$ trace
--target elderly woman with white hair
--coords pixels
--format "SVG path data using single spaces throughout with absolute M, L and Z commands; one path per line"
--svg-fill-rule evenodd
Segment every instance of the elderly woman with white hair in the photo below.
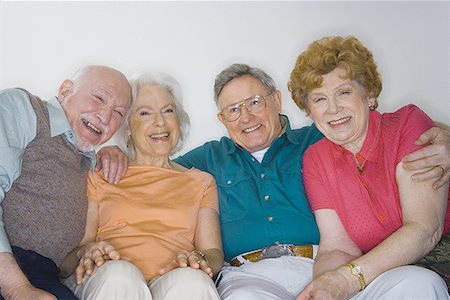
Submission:
M 124 130 L 128 135 L 129 169 L 119 184 L 111 185 L 97 172 L 89 175 L 87 190 L 89 205 L 86 233 L 79 247 L 66 257 L 61 270 L 67 275 L 76 270 L 64 283 L 81 299 L 219 299 L 212 279 L 223 266 L 223 254 L 219 223 L 217 187 L 212 176 L 195 168 L 187 169 L 171 160 L 170 156 L 180 149 L 189 129 L 189 117 L 183 109 L 181 91 L 178 83 L 167 74 L 143 74 L 131 80 L 134 100 Z

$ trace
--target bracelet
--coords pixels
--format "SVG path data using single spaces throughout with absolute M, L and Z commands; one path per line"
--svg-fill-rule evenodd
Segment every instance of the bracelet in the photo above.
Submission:
M 357 265 L 353 263 L 349 263 L 346 265 L 350 270 L 352 275 L 358 278 L 360 285 L 360 291 L 364 290 L 365 289 L 367 285 L 366 285 L 362 270 L 361 266 Z
M 202 252 L 198 250 L 193 250 L 192 252 L 200 256 L 201 256 L 201 258 L 207 262 L 208 262 L 208 260 L 205 254 Z

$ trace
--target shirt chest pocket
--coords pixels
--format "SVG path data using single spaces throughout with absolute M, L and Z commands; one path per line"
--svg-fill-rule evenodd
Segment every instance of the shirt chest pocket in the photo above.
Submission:
M 226 223 L 245 218 L 252 205 L 256 205 L 258 202 L 258 191 L 253 178 L 246 170 L 239 170 L 233 173 L 225 173 L 221 174 L 220 179 L 217 183 L 219 191 L 220 219 L 222 223 Z

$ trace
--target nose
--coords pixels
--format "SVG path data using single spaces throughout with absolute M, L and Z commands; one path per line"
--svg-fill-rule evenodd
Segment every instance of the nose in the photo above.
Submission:
M 97 114 L 97 117 L 100 119 L 101 123 L 106 125 L 110 122 L 111 118 L 113 112 L 111 108 L 107 107 L 102 108 Z
M 247 105 L 242 105 L 240 108 L 240 116 L 239 120 L 243 122 L 247 122 L 254 116 L 250 112 L 246 106 Z
M 155 126 L 160 127 L 164 126 L 165 122 L 164 118 L 160 113 L 156 113 L 154 116 L 153 123 Z
M 328 102 L 328 112 L 331 114 L 336 114 L 338 112 L 339 108 L 338 102 L 334 98 L 330 98 Z

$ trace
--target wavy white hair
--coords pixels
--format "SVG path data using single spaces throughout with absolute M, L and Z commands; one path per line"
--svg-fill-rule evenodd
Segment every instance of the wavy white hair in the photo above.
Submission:
M 180 128 L 180 137 L 176 145 L 171 151 L 170 155 L 173 155 L 182 149 L 183 144 L 188 139 L 190 128 L 190 119 L 183 107 L 183 98 L 180 83 L 167 73 L 161 72 L 150 72 L 146 73 L 142 73 L 132 76 L 129 81 L 132 89 L 132 103 L 129 112 L 126 117 L 122 131 L 125 134 L 129 128 L 129 117 L 134 110 L 139 89 L 144 86 L 151 85 L 156 85 L 165 88 L 170 94 L 175 105 L 175 110 L 179 120 Z M 127 144 L 127 152 L 130 159 L 135 159 L 135 147 L 133 141 L 130 139 Z

